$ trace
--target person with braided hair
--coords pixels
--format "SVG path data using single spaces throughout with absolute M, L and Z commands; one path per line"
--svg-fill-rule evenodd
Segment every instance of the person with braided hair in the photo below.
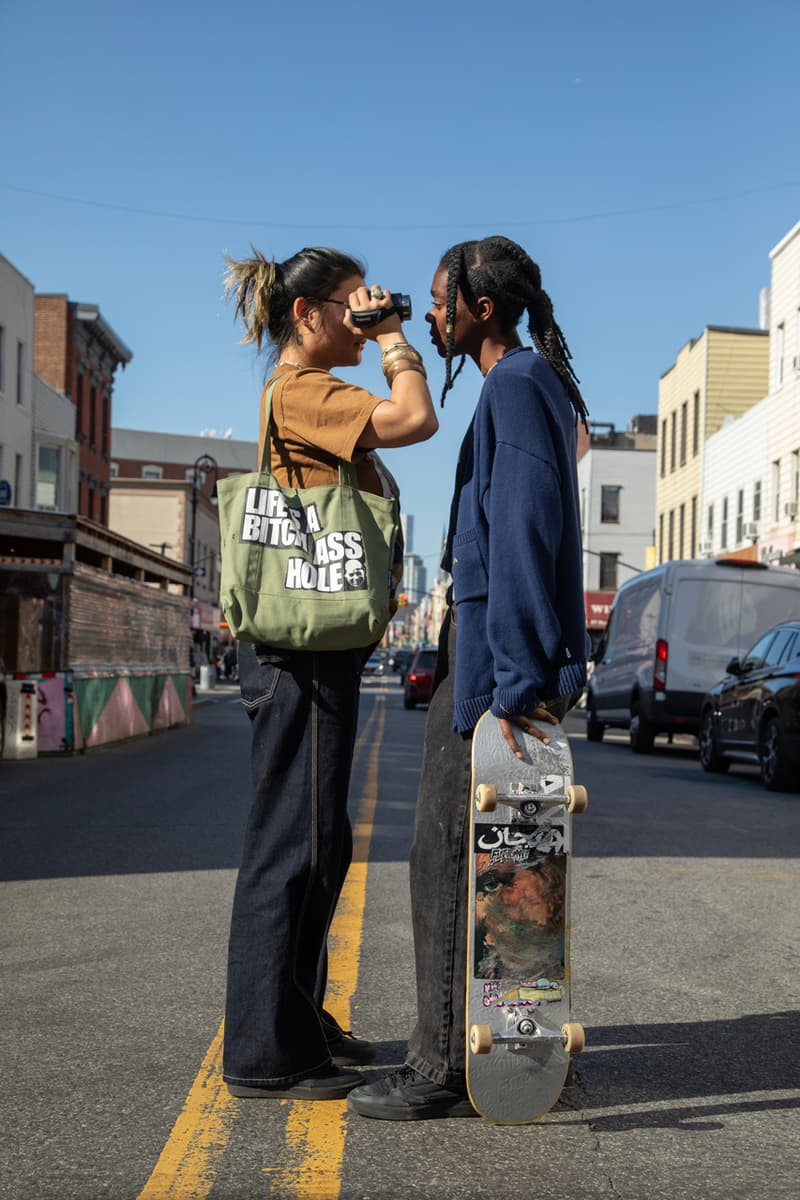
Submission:
M 466 977 L 469 801 L 472 731 L 487 709 L 496 716 L 511 755 L 522 756 L 514 728 L 549 742 L 541 724 L 555 724 L 578 699 L 586 680 L 587 640 L 583 600 L 581 539 L 577 481 L 577 422 L 588 416 L 566 346 L 536 264 L 517 243 L 500 236 L 453 245 L 442 258 L 432 283 L 433 303 L 427 315 L 433 342 L 446 365 L 442 403 L 469 356 L 485 378 L 459 457 L 442 568 L 452 575 L 449 605 L 440 634 L 437 670 L 428 714 L 410 872 L 417 992 L 417 1022 L 409 1041 L 405 1068 L 349 1093 L 348 1108 L 364 1116 L 392 1120 L 475 1116 L 466 1091 Z M 524 347 L 517 331 L 525 313 L 534 348 Z
M 371 1061 L 375 1048 L 341 1028 L 323 1006 L 327 974 L 326 937 L 352 854 L 352 833 L 347 815 L 347 798 L 358 715 L 360 673 L 371 649 L 326 652 L 290 651 L 240 641 L 238 665 L 242 700 L 252 726 L 251 771 L 253 794 L 234 897 L 229 941 L 223 1075 L 231 1094 L 242 1098 L 341 1099 L 364 1076 L 341 1068 Z M 396 484 L 375 453 L 376 448 L 409 446 L 433 436 L 438 426 L 420 354 L 407 343 L 389 294 L 377 285 L 367 291 L 362 264 L 335 249 L 306 248 L 279 264 L 257 251 L 244 261 L 228 260 L 228 287 L 245 326 L 244 342 L 271 343 L 276 363 L 262 394 L 259 462 L 268 438 L 273 472 L 281 486 L 304 488 L 337 483 L 340 460 L 355 464 L 360 489 L 396 496 Z M 336 366 L 358 366 L 367 339 L 379 344 L 389 399 L 347 383 L 331 374 Z M 370 328 L 355 327 L 350 314 L 367 309 L 386 309 L 386 315 Z M 266 428 L 264 397 L 273 382 L 271 421 Z

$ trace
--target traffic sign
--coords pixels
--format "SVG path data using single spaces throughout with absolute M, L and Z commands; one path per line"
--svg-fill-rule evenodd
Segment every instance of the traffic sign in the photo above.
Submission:
M 12 493 L 12 488 L 10 482 L 6 480 L 0 480 L 0 506 L 7 506 L 10 504 Z

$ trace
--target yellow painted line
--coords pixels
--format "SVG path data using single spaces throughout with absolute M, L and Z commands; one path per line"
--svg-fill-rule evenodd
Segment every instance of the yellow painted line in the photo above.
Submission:
M 285 1200 L 338 1200 L 341 1188 L 341 1161 L 346 1133 L 345 1124 L 346 1101 L 317 1102 L 295 1101 L 290 1104 L 285 1133 L 286 1150 L 291 1164 L 281 1167 L 264 1169 L 269 1178 L 268 1195 Z
M 204 1200 L 210 1193 L 214 1183 L 213 1157 L 227 1144 L 236 1104 L 222 1082 L 221 1071 L 224 1026 L 220 1025 L 154 1170 L 137 1200 Z
M 223 1022 L 211 1044 L 156 1165 L 137 1200 L 207 1200 L 214 1186 L 217 1160 L 226 1149 L 239 1102 L 231 1097 L 222 1079 Z M 353 862 L 341 896 L 329 940 L 330 955 L 327 1006 L 344 1028 L 350 1027 L 350 1003 L 356 988 L 363 921 L 368 853 L 377 795 L 378 760 L 385 719 L 385 704 L 378 699 L 355 745 L 354 760 L 369 740 L 374 738 L 355 831 Z M 289 1107 L 285 1142 L 294 1162 L 274 1174 L 282 1198 L 333 1200 L 339 1196 L 345 1133 L 344 1120 L 346 1101 L 321 1103 L 293 1102 Z
M 344 1029 L 351 1026 L 351 1003 L 357 987 L 366 893 L 368 858 L 378 792 L 378 768 L 385 721 L 385 704 L 377 703 L 377 726 L 373 735 L 364 789 L 361 797 L 355 826 L 353 859 L 339 902 L 329 936 L 329 974 L 325 1005 Z M 346 1137 L 346 1100 L 321 1103 L 296 1101 L 291 1104 L 284 1137 L 290 1161 L 286 1167 L 264 1169 L 270 1178 L 269 1195 L 282 1200 L 338 1200 L 341 1188 L 341 1173 Z

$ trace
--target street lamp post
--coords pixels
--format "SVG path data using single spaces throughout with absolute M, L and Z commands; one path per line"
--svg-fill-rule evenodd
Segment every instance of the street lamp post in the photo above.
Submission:
M 218 467 L 216 460 L 208 454 L 202 454 L 194 463 L 192 479 L 192 500 L 191 505 L 192 509 L 190 547 L 190 564 L 191 572 L 190 595 L 193 602 L 195 591 L 196 533 L 196 517 L 198 498 L 198 473 L 202 472 L 204 477 L 208 471 L 213 471 L 214 479 L 214 488 L 216 488 Z

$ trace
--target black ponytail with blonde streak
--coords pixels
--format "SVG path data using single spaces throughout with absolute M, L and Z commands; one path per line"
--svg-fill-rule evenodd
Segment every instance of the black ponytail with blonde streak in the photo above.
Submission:
M 242 342 L 255 344 L 260 352 L 264 339 L 269 340 L 278 354 L 289 344 L 298 340 L 293 314 L 294 301 L 301 296 L 312 304 L 322 302 L 347 278 L 365 275 L 365 265 L 343 252 L 323 247 L 304 248 L 281 264 L 269 259 L 259 250 L 251 246 L 253 257 L 237 261 L 227 256 L 226 293 L 235 300 L 235 318 L 241 317 L 245 330 Z

